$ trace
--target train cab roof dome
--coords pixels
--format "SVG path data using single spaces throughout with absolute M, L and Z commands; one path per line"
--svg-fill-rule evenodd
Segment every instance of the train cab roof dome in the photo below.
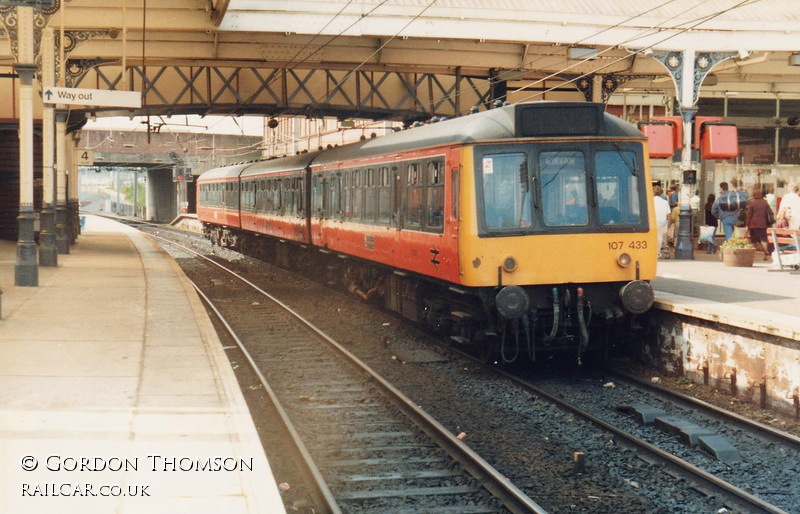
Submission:
M 314 160 L 314 164 L 322 164 L 366 156 L 418 148 L 458 143 L 476 143 L 518 138 L 567 137 L 625 137 L 641 140 L 644 136 L 634 125 L 607 113 L 603 104 L 580 102 L 551 102 L 544 101 L 509 105 L 473 114 L 425 125 L 336 148 L 325 150 Z

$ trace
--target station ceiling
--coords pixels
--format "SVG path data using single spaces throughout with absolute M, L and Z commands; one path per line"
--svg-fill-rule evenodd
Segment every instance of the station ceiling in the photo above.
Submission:
M 519 99 L 537 100 L 577 91 L 575 84 L 583 77 L 614 76 L 620 84 L 615 93 L 674 96 L 674 85 L 664 66 L 650 54 L 686 50 L 733 55 L 714 66 L 702 87 L 700 97 L 736 95 L 749 98 L 800 98 L 800 4 L 795 0 L 638 0 L 632 3 L 615 0 L 87 0 L 61 0 L 60 9 L 48 17 L 46 23 L 58 32 L 62 26 L 76 44 L 66 53 L 70 63 L 121 62 L 123 54 L 127 65 L 151 69 L 162 67 L 229 67 L 377 72 L 424 73 L 504 80 Z M 9 33 L 15 34 L 7 15 L 2 16 L 7 28 L 0 39 L 0 67 L 9 68 L 15 62 Z M 95 87 L 104 86 L 95 78 Z

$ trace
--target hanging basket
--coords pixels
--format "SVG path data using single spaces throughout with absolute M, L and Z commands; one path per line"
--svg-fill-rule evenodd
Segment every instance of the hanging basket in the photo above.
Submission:
M 722 250 L 723 264 L 727 266 L 738 267 L 752 267 L 754 263 L 756 248 L 727 248 Z

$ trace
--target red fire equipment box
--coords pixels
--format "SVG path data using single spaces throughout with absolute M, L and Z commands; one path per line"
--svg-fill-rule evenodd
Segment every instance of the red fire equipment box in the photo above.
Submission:
M 663 121 L 653 121 L 651 122 L 640 122 L 638 125 L 639 129 L 647 136 L 648 140 L 649 158 L 671 158 L 675 151 L 673 123 Z
M 728 159 L 738 156 L 738 134 L 736 125 L 716 122 L 707 122 L 702 125 L 698 124 L 701 128 L 700 138 L 701 144 L 701 159 Z
M 683 146 L 683 124 L 681 116 L 655 116 L 651 119 L 654 121 L 668 122 L 672 125 L 673 133 L 673 140 L 674 150 L 680 150 Z

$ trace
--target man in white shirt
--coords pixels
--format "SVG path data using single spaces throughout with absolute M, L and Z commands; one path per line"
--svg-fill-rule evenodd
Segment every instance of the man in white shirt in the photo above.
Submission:
M 656 217 L 658 240 L 659 255 L 660 257 L 667 235 L 668 223 L 668 219 L 670 212 L 669 202 L 662 197 L 663 193 L 663 188 L 660 186 L 654 186 L 653 191 L 654 210 Z

